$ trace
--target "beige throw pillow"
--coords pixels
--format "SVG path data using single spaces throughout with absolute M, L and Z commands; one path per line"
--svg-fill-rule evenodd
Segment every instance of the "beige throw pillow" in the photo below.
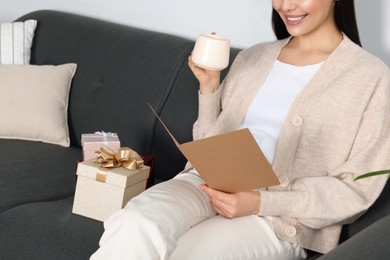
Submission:
M 67 113 L 69 93 L 71 82 L 76 70 L 77 64 L 65 64 L 56 66 L 48 65 L 0 65 L 0 138 L 39 141 L 68 147 L 70 143 L 67 119 Z

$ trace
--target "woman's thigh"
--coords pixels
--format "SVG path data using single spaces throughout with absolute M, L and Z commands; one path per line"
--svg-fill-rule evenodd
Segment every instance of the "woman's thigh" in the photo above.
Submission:
M 245 217 L 229 219 L 219 216 L 211 218 L 195 226 L 188 231 L 178 240 L 176 248 L 170 256 L 170 260 L 180 260 L 184 259 L 189 260 L 218 260 L 216 259 L 225 260 L 274 259 L 304 259 L 306 255 L 305 251 L 299 247 L 287 242 L 279 240 L 276 236 L 272 224 L 269 220 L 254 215 Z
M 122 210 L 117 212 L 108 218 L 104 224 L 107 227 L 123 215 L 125 215 L 124 220 L 129 219 L 129 215 L 135 212 L 135 215 L 155 222 L 180 236 L 192 226 L 210 217 L 216 216 L 210 204 L 208 196 L 199 188 L 199 184 L 205 183 L 198 175 L 190 173 L 183 173 L 168 181 L 153 186 L 128 202 L 128 203 Z
M 183 173 L 170 180 L 152 187 L 148 189 L 138 196 L 129 201 L 126 207 L 110 216 L 104 223 L 105 231 L 100 241 L 100 249 L 93 255 L 92 259 L 163 259 L 173 251 L 176 245 L 176 240 L 191 227 L 206 219 L 216 215 L 210 204 L 208 196 L 199 188 L 199 184 L 204 183 L 200 177 L 191 173 Z

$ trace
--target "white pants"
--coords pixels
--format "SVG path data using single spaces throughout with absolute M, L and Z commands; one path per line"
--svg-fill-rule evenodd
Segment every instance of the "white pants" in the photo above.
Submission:
M 182 260 L 198 260 L 219 259 L 223 260 L 275 259 L 304 259 L 306 255 L 305 250 L 293 244 L 279 240 L 276 236 L 271 221 L 255 215 L 232 219 L 227 219 L 216 215 L 211 206 L 207 195 L 199 188 L 199 184 L 205 183 L 198 175 L 191 173 L 183 173 L 170 180 L 152 187 L 130 201 L 125 208 L 111 215 L 104 223 L 105 231 L 100 241 L 100 248 L 91 256 L 91 260 L 146 260 L 159 259 Z

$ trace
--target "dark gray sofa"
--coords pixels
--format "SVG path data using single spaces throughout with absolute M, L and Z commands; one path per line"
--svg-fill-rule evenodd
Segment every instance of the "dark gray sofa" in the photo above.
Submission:
M 155 156 L 153 183 L 169 180 L 184 167 L 185 160 L 147 106 L 147 101 L 152 104 L 180 143 L 191 140 L 192 125 L 197 116 L 197 82 L 188 68 L 187 59 L 194 45 L 193 41 L 175 36 L 120 25 L 77 15 L 47 10 L 28 13 L 17 20 L 37 19 L 38 23 L 33 44 L 31 63 L 56 65 L 70 62 L 79 64 L 71 87 L 68 114 L 71 148 L 37 142 L 16 140 L 0 140 L 0 260 L 87 259 L 97 249 L 99 239 L 103 231 L 102 223 L 71 213 L 76 181 L 76 162 L 81 159 L 80 134 L 102 130 L 118 133 L 123 146 L 129 146 L 141 154 Z M 389 235 L 389 184 L 373 207 L 360 219 L 344 228 L 340 242 L 347 241 L 322 258 L 327 259 L 382 259 L 390 254 L 386 239 Z M 322 256 L 310 251 L 310 260 Z M 231 49 L 231 60 L 235 57 L 239 50 Z M 363 246 L 369 248 L 369 254 L 361 254 Z

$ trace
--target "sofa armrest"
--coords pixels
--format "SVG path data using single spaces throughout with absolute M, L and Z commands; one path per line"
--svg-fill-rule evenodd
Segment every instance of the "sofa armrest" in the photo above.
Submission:
M 340 259 L 341 260 L 352 259 L 356 260 L 383 259 L 390 255 L 390 248 L 388 245 L 388 240 L 390 237 L 390 215 L 388 215 L 369 226 L 334 249 L 327 254 L 319 258 L 319 260 L 336 260 Z

